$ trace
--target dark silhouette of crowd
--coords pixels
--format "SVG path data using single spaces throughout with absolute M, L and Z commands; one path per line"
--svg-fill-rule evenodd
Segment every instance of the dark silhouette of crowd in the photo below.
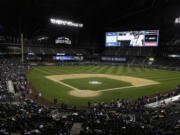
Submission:
M 164 101 L 161 106 L 157 108 L 148 108 L 144 106 L 149 103 L 150 103 L 170 97 L 177 95 L 180 93 L 179 89 L 177 89 L 164 95 L 158 94 L 154 97 L 141 97 L 136 100 L 128 99 L 114 99 L 109 103 L 103 102 L 99 103 L 95 102 L 96 103 L 87 102 L 87 109 L 77 109 L 74 105 L 72 108 L 68 108 L 64 103 L 59 108 L 55 107 L 50 107 L 36 103 L 32 100 L 26 97 L 27 94 L 31 93 L 31 90 L 27 87 L 28 81 L 25 76 L 28 65 L 22 65 L 19 58 L 6 58 L 2 57 L 0 60 L 0 129 L 0 135 L 70 135 L 72 127 L 76 123 L 81 123 L 81 128 L 79 132 L 80 135 L 180 135 L 180 102 L 178 101 L 168 105 Z M 7 86 L 7 80 L 12 80 L 15 89 L 15 93 L 9 93 Z

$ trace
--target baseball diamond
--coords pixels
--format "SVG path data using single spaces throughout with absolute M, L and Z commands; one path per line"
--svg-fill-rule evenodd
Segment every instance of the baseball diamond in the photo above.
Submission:
M 180 78 L 180 73 L 178 72 L 161 70 L 157 69 L 139 68 L 128 67 L 114 66 L 56 66 L 44 67 L 38 66 L 40 67 L 35 67 L 26 75 L 31 82 L 37 89 L 38 91 L 42 92 L 43 97 L 52 102 L 54 98 L 58 98 L 59 102 L 64 102 L 68 104 L 74 104 L 78 106 L 86 106 L 87 101 L 97 102 L 104 101 L 109 102 L 113 99 L 120 98 L 136 98 L 142 96 L 148 95 L 152 95 L 157 93 L 167 91 L 174 88 L 179 83 L 178 79 Z M 103 83 L 99 85 L 93 85 L 88 83 L 91 81 L 97 81 Z

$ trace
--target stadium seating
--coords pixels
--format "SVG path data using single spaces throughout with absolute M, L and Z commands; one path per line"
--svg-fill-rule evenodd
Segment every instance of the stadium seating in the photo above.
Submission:
M 170 105 L 164 104 L 158 108 L 153 109 L 144 107 L 146 104 L 160 100 L 177 95 L 180 93 L 179 89 L 173 92 L 163 95 L 157 94 L 154 98 L 145 97 L 141 97 L 136 100 L 126 99 L 113 99 L 111 103 L 107 103 L 103 102 L 99 103 L 89 103 L 89 108 L 80 109 L 77 110 L 75 106 L 70 108 L 62 104 L 60 108 L 50 107 L 36 103 L 30 99 L 27 98 L 27 96 L 30 92 L 30 90 L 27 86 L 28 82 L 24 75 L 27 69 L 27 65 L 20 65 L 20 59 L 16 58 L 0 58 L 0 76 L 1 74 L 0 83 L 0 134 L 5 135 L 9 135 L 13 134 L 20 135 L 39 135 L 37 134 L 44 135 L 48 134 L 57 135 L 68 135 L 73 134 L 71 130 L 76 124 L 80 126 L 80 129 L 77 129 L 80 135 L 128 135 L 132 134 L 143 135 L 180 135 L 180 123 L 179 121 L 180 117 L 179 113 L 180 113 L 179 105 L 180 107 L 180 102 L 178 101 Z M 9 80 L 13 80 L 16 92 L 15 94 L 8 92 L 7 84 L 5 83 Z

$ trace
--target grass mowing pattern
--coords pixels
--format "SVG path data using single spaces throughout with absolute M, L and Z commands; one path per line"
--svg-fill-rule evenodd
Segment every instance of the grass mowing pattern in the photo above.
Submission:
M 113 79 L 111 79 L 103 77 L 89 77 L 89 78 L 73 79 L 68 79 L 61 81 L 63 82 L 77 88 L 81 90 L 94 90 L 94 91 L 98 90 L 102 90 L 112 88 L 118 88 L 128 86 L 132 86 L 131 84 L 126 82 Z M 92 85 L 94 84 L 89 84 L 90 81 L 97 81 L 102 83 L 103 84 Z
M 155 94 L 156 93 L 167 91 L 171 89 L 173 89 L 178 85 L 180 84 L 180 72 L 161 70 L 156 69 L 138 68 L 121 67 L 117 66 L 65 66 L 61 67 L 55 66 L 41 66 L 39 67 L 34 67 L 27 75 L 27 77 L 40 92 L 41 90 L 43 97 L 44 97 L 51 101 L 56 97 L 58 98 L 59 102 L 63 101 L 68 104 L 73 104 L 81 106 L 87 106 L 87 102 L 90 101 L 95 101 L 99 102 L 104 101 L 109 102 L 113 99 L 122 98 L 131 98 L 129 97 L 136 98 L 142 96 Z M 78 73 L 87 74 L 104 74 L 123 75 L 127 76 L 138 77 L 152 80 L 160 82 L 162 84 L 156 85 L 148 86 L 133 88 L 123 89 L 114 91 L 104 92 L 101 96 L 97 97 L 87 98 L 82 98 L 70 96 L 68 93 L 71 89 L 67 87 L 55 82 L 44 77 L 50 75 L 72 74 L 80 74 Z

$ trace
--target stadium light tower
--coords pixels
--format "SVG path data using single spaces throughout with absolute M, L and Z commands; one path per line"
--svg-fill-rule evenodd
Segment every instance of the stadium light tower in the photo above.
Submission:
M 61 25 L 66 26 L 75 27 L 82 28 L 83 26 L 83 24 L 79 23 L 77 23 L 70 21 L 59 19 L 50 18 L 50 22 L 53 24 Z

